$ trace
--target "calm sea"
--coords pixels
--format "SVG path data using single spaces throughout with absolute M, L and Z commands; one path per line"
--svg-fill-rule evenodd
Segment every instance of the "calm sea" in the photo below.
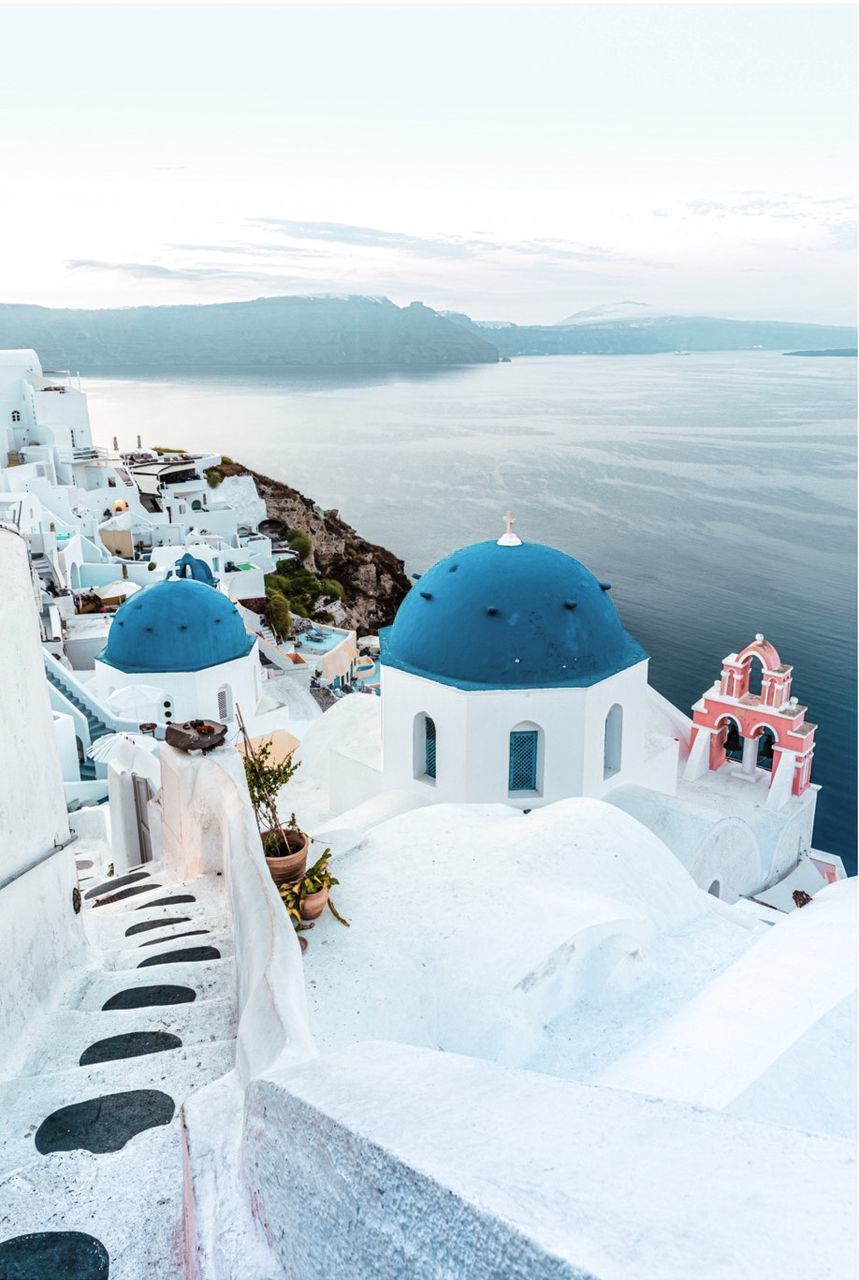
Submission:
M 721 659 L 763 631 L 794 670 L 794 690 L 819 728 L 813 779 L 822 785 L 815 842 L 856 864 L 855 360 L 750 352 L 679 356 L 534 358 L 437 372 L 159 378 L 85 380 L 97 439 L 130 447 L 139 432 L 146 443 L 221 451 L 296 487 L 405 559 L 410 571 L 421 571 L 448 550 L 501 533 L 503 512 L 515 511 L 519 535 L 559 546 L 613 584 L 613 597 L 627 624 L 652 655 L 651 681 L 683 710 L 719 675 Z

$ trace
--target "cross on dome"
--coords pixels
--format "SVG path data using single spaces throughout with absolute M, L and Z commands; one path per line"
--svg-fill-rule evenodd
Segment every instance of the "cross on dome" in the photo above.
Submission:
M 513 526 L 516 522 L 516 518 L 512 513 L 508 512 L 503 518 L 505 523 L 505 532 L 497 541 L 497 545 L 502 546 L 518 546 L 522 545 L 522 541 L 513 531 Z

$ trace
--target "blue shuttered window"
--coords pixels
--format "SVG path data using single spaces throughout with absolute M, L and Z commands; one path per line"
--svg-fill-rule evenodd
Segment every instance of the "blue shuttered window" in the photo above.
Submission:
M 509 788 L 510 792 L 523 791 L 535 791 L 537 787 L 537 764 L 538 732 L 534 730 L 517 730 L 510 733 L 509 772 Z
M 428 778 L 436 779 L 436 729 L 434 721 L 428 715 L 425 719 L 425 773 Z

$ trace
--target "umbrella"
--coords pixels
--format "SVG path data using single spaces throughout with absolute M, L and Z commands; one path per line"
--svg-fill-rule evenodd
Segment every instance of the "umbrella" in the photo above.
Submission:
M 157 720 L 167 695 L 162 688 L 146 684 L 131 684 L 117 689 L 105 699 L 106 705 L 118 718 L 134 720 L 138 722 Z
M 127 597 L 132 595 L 141 589 L 139 585 L 129 580 L 115 580 L 113 582 L 93 588 L 93 592 L 102 600 L 117 598 L 124 596 Z
M 101 736 L 87 748 L 86 755 L 93 760 L 104 764 L 115 758 L 124 748 L 124 744 L 128 743 L 154 754 L 159 749 L 159 742 L 150 736 L 131 733 L 114 733 Z

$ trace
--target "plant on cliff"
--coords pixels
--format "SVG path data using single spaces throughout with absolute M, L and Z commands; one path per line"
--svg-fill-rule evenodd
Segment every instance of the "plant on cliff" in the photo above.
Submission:
M 269 625 L 281 641 L 289 637 L 292 625 L 292 616 L 288 599 L 278 589 L 267 589 L 266 596 L 266 618 Z
M 213 489 L 218 487 L 223 482 L 224 476 L 223 471 L 216 467 L 211 467 L 204 471 L 209 487 Z
M 288 537 L 288 544 L 292 550 L 296 552 L 302 561 L 305 561 L 310 555 L 312 551 L 312 543 L 308 534 L 300 530 L 296 530 Z
M 345 590 L 342 584 L 334 578 L 324 578 L 321 583 L 324 594 L 341 601 L 345 599 Z

